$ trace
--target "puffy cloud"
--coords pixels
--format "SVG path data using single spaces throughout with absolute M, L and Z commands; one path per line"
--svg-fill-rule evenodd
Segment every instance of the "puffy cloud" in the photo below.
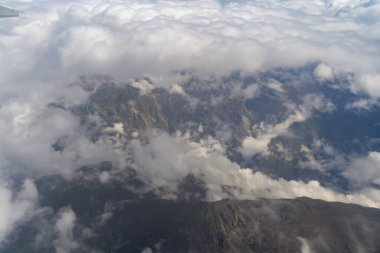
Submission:
M 363 74 L 379 72 L 379 54 L 377 26 L 379 9 L 377 2 L 346 2 L 313 0 L 306 3 L 300 1 L 286 2 L 273 0 L 269 1 L 229 1 L 222 4 L 217 1 L 130 1 L 126 2 L 114 1 L 83 1 L 79 2 L 65 1 L 39 1 L 35 0 L 27 3 L 12 1 L 8 2 L 24 12 L 19 19 L 11 21 L 0 35 L 1 55 L 8 60 L 2 62 L 0 69 L 1 83 L 12 83 L 23 88 L 32 83 L 51 85 L 63 84 L 79 75 L 94 74 L 106 74 L 123 79 L 146 74 L 165 75 L 174 70 L 192 69 L 199 74 L 216 74 L 223 75 L 235 70 L 250 72 L 281 66 L 299 66 L 314 61 L 325 62 L 317 67 L 316 74 L 323 78 L 331 77 L 331 68 Z
M 72 170 L 88 164 L 98 163 L 105 160 L 112 161 L 115 157 L 112 151 L 103 145 L 98 145 L 89 140 L 80 125 L 79 119 L 69 112 L 63 109 L 48 105 L 38 96 L 29 101 L 21 100 L 11 100 L 4 102 L 0 110 L 0 170 L 9 173 L 25 171 L 27 175 L 31 173 L 35 176 L 42 174 L 60 173 L 69 175 Z
M 270 80 L 266 86 L 271 89 L 272 89 L 277 92 L 280 93 L 284 93 L 285 91 L 282 86 L 282 84 L 277 81 L 272 79 L 273 80 Z
M 332 68 L 329 66 L 325 64 L 321 63 L 316 67 L 314 71 L 314 75 L 318 78 L 322 80 L 329 80 L 333 78 L 334 77 L 334 73 Z
M 364 74 L 359 77 L 355 84 L 353 84 L 352 89 L 355 91 L 363 91 L 371 96 L 376 97 L 376 98 L 380 97 L 380 73 L 367 73 L 369 74 Z
M 104 132 L 117 133 L 122 134 L 120 135 L 124 135 L 125 134 L 124 130 L 124 126 L 123 123 L 122 123 L 118 122 L 120 123 L 115 123 L 114 122 L 113 127 L 106 127 L 104 130 Z
M 311 253 L 314 251 L 312 251 L 308 242 L 305 238 L 299 238 L 299 239 L 301 242 L 301 253 Z
M 306 112 L 312 113 L 313 111 L 317 111 L 327 113 L 334 111 L 336 108 L 334 104 L 328 99 L 323 95 L 321 94 L 310 93 L 310 94 L 305 95 L 302 100 L 303 100 L 303 107 L 308 111 Z
M 54 246 L 57 253 L 64 253 L 71 252 L 75 249 L 79 247 L 78 243 L 75 241 L 75 237 L 74 236 L 73 231 L 75 227 L 76 216 L 74 212 L 73 212 L 71 208 L 65 208 L 61 210 L 60 209 L 59 217 L 55 225 L 55 229 L 57 233 L 57 239 L 54 240 Z
M 360 191 L 345 195 L 321 186 L 319 182 L 314 180 L 307 182 L 279 179 L 273 179 L 260 172 L 254 172 L 250 169 L 241 167 L 227 158 L 224 150 L 220 143 L 212 138 L 204 139 L 199 142 L 191 141 L 187 135 L 174 137 L 164 134 L 149 136 L 147 143 L 143 143 L 138 140 L 131 142 L 127 148 L 130 156 L 130 166 L 135 169 L 140 179 L 146 183 L 147 191 L 152 190 L 166 198 L 176 198 L 178 194 L 178 185 L 186 176 L 191 175 L 203 181 L 207 190 L 206 199 L 212 201 L 219 200 L 224 198 L 255 199 L 263 197 L 268 198 L 295 198 L 304 196 L 329 201 L 336 201 L 361 204 L 365 206 L 380 207 L 380 199 L 377 195 L 380 191 L 372 188 L 367 188 Z
M 256 85 L 251 85 L 247 86 L 243 91 L 242 89 L 242 94 L 244 98 L 249 99 L 253 98 L 259 95 L 260 86 Z
M 309 113 L 302 108 L 294 113 L 290 115 L 286 120 L 275 125 L 267 125 L 262 122 L 259 124 L 252 127 L 254 132 L 256 135 L 255 137 L 249 136 L 243 139 L 241 147 L 239 150 L 244 157 L 248 157 L 252 156 L 256 154 L 260 154 L 267 155 L 269 151 L 268 146 L 273 139 L 279 136 L 287 133 L 290 126 L 294 123 L 303 121 L 307 118 Z
M 262 122 L 251 127 L 255 136 L 248 136 L 243 139 L 239 152 L 245 157 L 250 157 L 257 154 L 268 155 L 269 153 L 268 146 L 273 139 L 279 136 L 289 134 L 289 129 L 294 123 L 301 122 L 309 118 L 312 114 L 313 110 L 324 112 L 332 112 L 335 108 L 334 104 L 333 104 L 323 96 L 319 94 L 309 94 L 304 96 L 302 105 L 298 106 L 291 104 L 288 105 L 293 112 L 283 121 L 274 125 L 270 124 L 266 124 Z M 276 91 L 280 88 L 276 86 Z
M 0 184 L 0 199 L 1 203 L 0 208 L 0 246 L 7 238 L 7 237 L 17 223 L 22 221 L 22 220 L 32 216 L 34 211 L 37 204 L 38 197 L 38 193 L 34 184 L 30 179 L 24 181 L 22 188 L 18 193 L 13 193 L 12 188 L 2 181 Z
M 143 253 L 153 253 L 153 251 L 149 248 L 145 248 L 140 252 Z
M 369 98 L 371 99 L 359 99 L 353 102 L 346 104 L 345 108 L 349 110 L 357 110 L 362 111 L 360 110 L 365 110 L 369 111 L 370 110 L 374 107 L 378 105 L 378 103 L 377 99 L 373 99 Z
M 351 164 L 348 169 L 344 171 L 343 175 L 353 182 L 361 186 L 361 185 L 376 184 L 380 186 L 380 152 L 370 152 L 367 157 L 361 157 L 353 160 Z
M 44 107 L 48 101 L 60 100 L 72 104 L 81 103 L 86 97 L 85 93 L 68 84 L 80 75 L 105 74 L 124 80 L 149 74 L 165 79 L 173 71 L 192 69 L 196 75 L 225 75 L 237 69 L 248 73 L 280 66 L 299 66 L 314 61 L 323 61 L 315 70 L 316 75 L 323 78 L 331 78 L 332 68 L 359 73 L 360 81 L 353 83 L 354 88 L 377 96 L 376 85 L 380 54 L 376 42 L 379 37 L 376 24 L 377 3 L 327 1 L 312 0 L 307 3 L 296 1 L 291 3 L 280 1 L 228 1 L 222 4 L 217 1 L 145 1 L 111 2 L 97 1 L 6 1 L 5 3 L 23 11 L 18 19 L 6 20 L 0 35 L 0 56 L 6 60 L 0 62 L 1 124 L 9 131 L 3 131 L 2 146 L 10 149 L 2 148 L 2 164 L 12 163 L 12 157 L 21 157 L 19 166 L 44 167 L 48 164 L 54 169 L 62 166 L 64 161 L 79 157 L 70 167 L 78 166 L 94 158 L 90 155 L 107 153 L 77 135 L 78 124 L 68 113 L 55 111 L 56 116 L 49 116 Z M 243 152 L 246 156 L 265 151 L 270 140 L 284 132 L 292 123 L 303 120 L 305 116 L 301 108 L 282 123 L 265 127 L 267 131 L 260 132 L 256 137 L 247 137 L 243 142 Z M 49 145 L 61 137 L 71 144 L 62 152 L 53 152 Z M 244 97 L 251 98 L 257 95 L 256 86 L 249 86 L 244 91 Z M 153 88 L 151 83 L 142 81 L 134 84 L 148 91 Z M 268 86 L 281 92 L 281 85 L 272 81 Z M 170 80 L 171 91 L 181 92 Z M 46 155 L 40 159 L 35 158 L 36 153 Z M 60 125 L 56 130 L 50 126 L 54 123 Z M 49 120 L 43 119 L 38 115 L 45 115 Z M 31 133 L 26 133 L 32 124 Z M 37 146 L 31 148 L 30 142 Z M 41 101 L 47 102 L 41 106 Z

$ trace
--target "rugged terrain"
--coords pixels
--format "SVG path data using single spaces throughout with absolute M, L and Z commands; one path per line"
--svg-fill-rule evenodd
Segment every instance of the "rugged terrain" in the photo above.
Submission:
M 53 110 L 67 112 L 78 118 L 87 138 L 97 145 L 107 145 L 128 162 L 123 168 L 109 161 L 87 165 L 73 171 L 65 177 L 57 173 L 36 178 L 36 184 L 39 195 L 38 211 L 31 214 L 33 218 L 20 223 L 2 247 L 2 252 L 51 252 L 58 249 L 62 252 L 291 252 L 380 252 L 380 210 L 355 205 L 304 198 L 270 200 L 250 195 L 251 200 L 236 200 L 240 185 L 219 185 L 230 199 L 207 203 L 210 186 L 203 176 L 202 167 L 199 174 L 190 172 L 172 178 L 150 178 L 149 173 L 159 172 L 168 164 L 158 163 L 162 159 L 177 159 L 182 153 L 169 153 L 158 159 L 156 150 L 138 151 L 149 153 L 153 160 L 147 177 L 144 165 L 135 166 L 130 143 L 141 143 L 142 147 L 152 142 L 151 137 L 165 132 L 167 137 L 158 140 L 158 150 L 165 147 L 165 141 L 178 135 L 194 144 L 209 140 L 223 147 L 226 157 L 235 164 L 270 175 L 275 180 L 318 180 L 322 185 L 344 193 L 361 186 L 351 183 L 343 174 L 351 159 L 379 149 L 377 120 L 380 113 L 377 103 L 366 109 L 351 106 L 356 101 L 368 99 L 365 95 L 352 93 L 347 87 L 349 81 L 343 77 L 328 81 L 321 81 L 315 78 L 312 65 L 301 69 L 279 69 L 246 77 L 237 74 L 223 79 L 205 79 L 191 78 L 182 84 L 157 88 L 149 78 L 119 82 L 104 76 L 84 77 L 75 82 L 88 93 L 88 98 L 81 105 L 71 106 L 59 102 L 48 105 Z M 266 141 L 260 150 L 245 154 L 243 141 L 251 136 Z M 69 137 L 63 136 L 50 145 L 55 154 L 62 154 L 71 147 Z M 154 180 L 165 180 L 174 187 L 167 191 L 168 185 L 154 186 Z M 61 219 L 71 224 L 66 232 L 60 232 Z M 264 188 L 257 191 L 264 196 L 273 190 Z M 181 169 L 180 163 L 175 163 L 172 174 Z M 22 187 L 15 184 L 14 189 Z
M 380 210 L 353 205 L 302 198 L 291 200 L 281 199 L 277 200 L 259 199 L 254 201 L 236 200 L 224 200 L 210 203 L 197 200 L 162 200 L 151 194 L 139 195 L 118 184 L 101 184 L 95 181 L 87 182 L 80 180 L 67 181 L 60 177 L 53 176 L 39 181 L 38 190 L 43 193 L 40 200 L 41 209 L 33 219 L 19 227 L 11 234 L 10 239 L 2 248 L 3 253 L 34 252 L 53 252 L 56 245 L 54 225 L 56 215 L 69 205 L 76 215 L 76 223 L 71 243 L 75 245 L 71 252 L 254 252 L 258 253 L 265 252 L 332 252 L 336 253 L 363 252 L 380 252 Z
M 242 76 L 235 74 L 225 78 L 213 78 L 207 79 L 189 78 L 182 84 L 164 88 L 152 88 L 158 86 L 149 78 L 121 83 L 107 77 L 82 78 L 79 83 L 92 94 L 84 105 L 73 108 L 66 108 L 82 119 L 82 124 L 87 127 L 90 137 L 95 142 L 103 138 L 118 144 L 120 149 L 130 140 L 137 136 L 143 136 L 146 131 L 153 129 L 173 135 L 177 132 L 188 133 L 195 142 L 210 137 L 220 142 L 226 150 L 226 154 L 230 160 L 256 171 L 261 171 L 276 178 L 303 180 L 318 180 L 323 185 L 342 191 L 353 190 L 354 186 L 342 174 L 352 158 L 363 156 L 380 149 L 379 142 L 378 120 L 380 112 L 377 102 L 373 101 L 366 95 L 359 93 L 353 93 L 350 89 L 349 76 L 339 76 L 331 80 L 319 80 L 314 74 L 315 64 L 298 69 L 277 69 L 248 76 Z M 259 140 L 259 149 L 245 151 L 245 143 L 251 137 Z M 104 129 L 111 129 L 116 125 L 122 126 L 122 132 L 105 133 Z M 359 103 L 368 103 L 367 108 Z M 110 139 L 111 134 L 119 136 Z
M 71 0 L 5 0 L 0 2 L 0 253 L 80 253 L 135 252 L 139 253 L 222 252 L 380 253 L 380 13 L 380 0 L 321 0 L 299 1 L 265 0 L 246 1 L 236 0 L 108 0 L 75 1 Z

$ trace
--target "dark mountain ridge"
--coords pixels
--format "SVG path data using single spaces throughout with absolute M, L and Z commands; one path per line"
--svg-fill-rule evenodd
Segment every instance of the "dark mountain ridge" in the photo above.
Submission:
M 55 215 L 68 206 L 72 209 L 76 216 L 76 222 L 73 238 L 79 246 L 72 252 L 253 252 L 257 253 L 266 252 L 340 252 L 344 253 L 357 252 L 380 252 L 380 210 L 356 205 L 301 198 L 292 200 L 282 199 L 275 200 L 261 199 L 249 201 L 228 199 L 216 202 L 205 202 L 197 200 L 164 200 L 148 194 L 139 195 L 128 189 L 122 184 L 102 184 L 92 181 L 87 182 L 80 179 L 71 181 L 67 181 L 60 177 L 52 176 L 39 181 L 38 186 L 39 192 L 43 193 L 40 200 L 41 211 L 32 220 L 16 229 L 1 252 L 7 253 L 30 252 L 54 252 L 54 233 L 42 243 L 36 243 L 39 235 L 53 230 L 48 224 L 54 223 Z

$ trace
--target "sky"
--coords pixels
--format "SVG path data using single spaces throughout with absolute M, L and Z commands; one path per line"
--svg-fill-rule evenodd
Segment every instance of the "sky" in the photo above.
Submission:
M 340 75 L 350 75 L 350 89 L 353 93 L 366 94 L 371 99 L 363 102 L 363 107 L 380 96 L 380 0 L 341 0 L 279 1 L 275 0 L 239 1 L 115 1 L 89 1 L 43 0 L 13 1 L 5 0 L 0 4 L 20 10 L 20 17 L 0 19 L 0 198 L 3 203 L 0 207 L 0 217 L 8 217 L 0 221 L 0 242 L 4 240 L 15 224 L 37 210 L 38 195 L 33 180 L 40 176 L 58 173 L 68 176 L 76 169 L 84 165 L 109 160 L 120 166 L 125 165 L 126 161 L 109 146 L 91 142 L 76 117 L 69 112 L 50 107 L 50 103 L 58 101 L 68 107 L 78 105 L 87 100 L 88 93 L 73 84 L 80 76 L 106 75 L 121 81 L 148 76 L 160 81 L 152 85 L 168 88 L 173 87 L 176 71 L 189 70 L 198 77 L 224 77 L 237 70 L 246 75 L 279 67 L 301 67 L 311 63 L 318 63 L 314 73 L 320 80 L 328 80 Z M 151 183 L 153 190 L 164 188 L 163 196 L 169 198 L 175 193 L 177 183 L 190 172 L 203 178 L 209 187 L 208 200 L 217 200 L 231 196 L 244 199 L 253 199 L 258 197 L 291 198 L 306 196 L 333 201 L 342 201 L 380 208 L 380 195 L 377 189 L 365 188 L 349 194 L 344 194 L 322 187 L 318 181 L 310 182 L 275 180 L 260 172 L 255 173 L 230 161 L 218 140 L 210 139 L 193 142 L 183 132 L 177 136 L 161 133 L 149 136 L 148 145 L 136 140 L 128 144 L 127 150 L 134 158 L 132 166 L 138 169 L 143 179 Z M 240 152 L 245 156 L 266 152 L 268 142 L 289 128 L 292 123 L 306 120 L 313 109 L 334 110 L 316 98 L 305 98 L 305 104 L 280 124 L 267 126 L 262 130 L 256 125 L 258 135 L 244 139 Z M 352 163 L 344 175 L 358 185 L 380 178 L 380 153 L 374 152 Z M 69 208 L 61 212 L 56 225 L 63 242 L 57 241 L 57 248 L 74 247 L 66 242 L 70 239 L 75 215 Z M 24 173 L 27 177 L 21 190 L 13 192 L 8 175 L 15 172 Z M 51 144 L 64 136 L 69 145 L 66 151 L 58 154 L 52 151 Z M 357 175 L 357 169 L 365 165 L 369 168 L 364 177 Z M 230 196 L 221 191 L 221 184 L 230 186 Z M 162 169 L 156 171 L 157 163 Z

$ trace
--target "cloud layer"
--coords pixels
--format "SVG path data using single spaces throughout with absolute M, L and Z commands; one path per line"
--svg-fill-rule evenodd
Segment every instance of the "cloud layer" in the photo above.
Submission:
M 138 176 L 147 184 L 148 190 L 152 190 L 165 198 L 176 198 L 179 183 L 187 176 L 192 175 L 204 181 L 207 189 L 207 200 L 214 201 L 229 198 L 247 199 L 268 198 L 295 198 L 304 196 L 312 198 L 349 203 L 355 203 L 367 206 L 380 208 L 380 190 L 368 188 L 347 195 L 338 193 L 321 186 L 319 182 L 314 180 L 306 183 L 301 181 L 289 181 L 282 179 L 275 180 L 260 172 L 254 172 L 250 169 L 241 167 L 237 164 L 230 161 L 225 155 L 225 151 L 219 142 L 211 138 L 198 142 L 190 141 L 188 135 L 170 137 L 166 134 L 150 135 L 148 143 L 143 144 L 138 140 L 132 141 L 127 148 L 130 158 L 130 166 L 138 172 Z
M 11 188 L 7 183 L 1 182 L 0 185 L 0 198 L 1 202 L 0 209 L 0 216 L 2 217 L 0 223 L 0 246 L 4 241 L 7 237 L 9 233 L 12 229 L 19 221 L 28 217 L 32 217 L 34 211 L 36 207 L 38 199 L 38 193 L 34 184 L 31 180 L 26 180 L 22 186 L 21 191 L 14 193 Z
M 20 18 L 8 22 L 4 30 L 0 35 L 1 57 L 8 60 L 0 62 L 1 84 L 12 83 L 13 88 L 18 84 L 24 86 L 64 83 L 80 75 L 93 74 L 106 74 L 123 79 L 148 74 L 165 75 L 169 72 L 184 69 L 192 69 L 201 74 L 216 74 L 223 75 L 235 70 L 250 72 L 281 66 L 301 66 L 313 61 L 321 61 L 326 63 L 318 68 L 317 74 L 331 77 L 331 67 L 337 71 L 350 71 L 357 74 L 357 79 L 353 84 L 354 88 L 379 96 L 378 88 L 373 84 L 378 79 L 380 54 L 377 42 L 380 36 L 376 29 L 379 21 L 379 4 L 375 1 L 323 1 L 315 0 L 306 2 L 296 1 L 289 2 L 279 1 L 230 1 L 223 4 L 217 1 L 133 1 L 123 2 L 83 1 L 79 2 L 57 1 L 8 2 L 24 12 Z

